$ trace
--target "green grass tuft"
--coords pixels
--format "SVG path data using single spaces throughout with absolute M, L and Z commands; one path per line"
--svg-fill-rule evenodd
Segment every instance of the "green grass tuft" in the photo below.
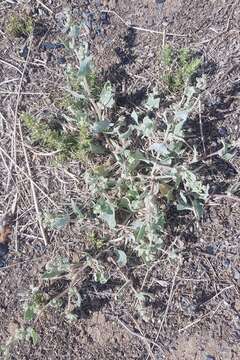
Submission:
M 72 134 L 68 134 L 63 131 L 55 130 L 51 129 L 48 124 L 36 119 L 30 115 L 26 113 L 22 114 L 22 119 L 25 125 L 30 132 L 32 142 L 40 142 L 43 146 L 50 150 L 60 152 L 57 156 L 57 160 L 62 161 L 69 159 L 77 159 L 82 160 L 86 159 L 89 153 L 91 152 L 92 140 L 87 124 L 83 120 L 79 122 L 76 132 Z
M 7 25 L 6 32 L 10 35 L 14 37 L 23 37 L 27 36 L 32 33 L 33 29 L 33 21 L 31 17 L 27 16 L 23 17 L 18 15 L 15 15 L 11 16 L 9 21 Z
M 178 51 L 174 51 L 171 46 L 167 45 L 163 50 L 162 55 L 162 59 L 165 71 L 164 80 L 166 86 L 170 92 L 177 92 L 181 90 L 186 86 L 187 82 L 191 81 L 194 76 L 202 65 L 202 59 L 198 57 L 194 57 L 191 51 L 187 48 L 183 48 Z

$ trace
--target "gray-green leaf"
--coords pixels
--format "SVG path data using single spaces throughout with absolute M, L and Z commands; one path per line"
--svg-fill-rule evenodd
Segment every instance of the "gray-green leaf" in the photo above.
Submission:
M 159 108 L 160 100 L 160 98 L 159 97 L 155 97 L 154 93 L 150 93 L 147 100 L 146 105 L 145 103 L 146 108 L 150 110 L 157 109 Z
M 121 267 L 126 266 L 127 262 L 127 257 L 125 252 L 121 250 L 115 249 L 115 252 L 117 256 L 117 262 L 120 268 Z
M 109 81 L 105 83 L 101 93 L 100 96 L 100 103 L 104 106 L 111 109 L 114 104 L 114 100 L 113 95 L 114 97 L 113 89 L 111 84 Z
M 154 151 L 159 155 L 168 155 L 169 153 L 169 151 L 165 144 L 161 143 L 153 143 L 149 148 L 149 150 L 153 150 Z
M 54 215 L 50 214 L 49 216 L 48 213 L 45 217 L 44 221 L 47 226 L 52 230 L 61 230 L 66 227 L 65 226 L 69 224 L 70 220 L 70 218 L 69 214 L 59 215 Z
M 35 305 L 33 304 L 28 304 L 26 308 L 24 314 L 24 320 L 27 321 L 32 321 L 34 318 L 37 312 L 37 309 Z
M 102 271 L 96 271 L 98 272 L 94 273 L 94 279 L 95 281 L 101 283 L 99 284 L 103 284 L 107 283 L 108 279 Z
M 87 76 L 89 72 L 91 67 L 91 63 L 92 57 L 90 56 L 86 56 L 85 58 L 81 60 L 80 66 L 79 68 L 78 75 L 81 77 L 85 77 Z
M 38 342 L 40 338 L 38 334 L 37 333 L 34 328 L 30 327 L 29 326 L 26 330 L 26 340 L 32 340 L 33 345 L 35 346 Z
M 115 213 L 115 209 L 113 205 L 108 201 L 104 199 L 100 199 L 96 205 L 94 211 L 94 213 L 98 214 L 100 218 L 106 222 L 110 228 L 111 229 L 115 228 L 116 226 Z
M 113 125 L 110 121 L 106 120 L 102 120 L 104 121 L 95 122 L 93 125 L 92 130 L 95 134 L 102 133 L 108 130 L 109 130 L 109 128 Z

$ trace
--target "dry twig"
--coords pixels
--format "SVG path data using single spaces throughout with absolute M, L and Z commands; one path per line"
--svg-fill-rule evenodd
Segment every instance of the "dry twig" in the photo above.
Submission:
M 147 32 L 164 36 L 168 36 L 183 37 L 187 37 L 190 35 L 186 35 L 171 33 L 167 33 L 164 31 L 160 31 L 149 29 L 144 28 L 140 27 L 134 26 L 125 21 L 121 16 L 114 11 L 112 10 L 101 10 L 106 13 L 111 13 L 113 14 L 126 26 L 139 31 Z
M 21 98 L 21 92 L 23 80 L 25 75 L 30 55 L 32 42 L 32 38 L 30 38 L 30 41 L 28 53 L 25 64 L 23 70 L 19 85 L 18 93 L 16 101 L 15 115 L 15 119 L 14 136 L 16 132 L 16 127 L 17 119 L 19 120 L 18 123 L 19 133 L 20 137 L 26 165 L 28 173 L 28 176 L 30 180 L 31 190 L 33 198 L 35 208 L 40 230 L 43 238 L 45 246 L 47 245 L 47 240 L 43 226 L 41 217 L 39 209 L 38 201 L 35 189 L 35 186 L 32 180 L 32 176 L 27 153 L 24 143 L 22 128 L 20 119 L 18 119 L 18 110 Z

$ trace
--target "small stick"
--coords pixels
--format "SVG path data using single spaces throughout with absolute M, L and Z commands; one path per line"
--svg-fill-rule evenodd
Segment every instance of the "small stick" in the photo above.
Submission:
M 101 11 L 107 13 L 111 13 L 113 14 L 126 26 L 136 30 L 152 33 L 161 35 L 181 37 L 187 37 L 190 35 L 184 35 L 172 33 L 167 33 L 164 31 L 160 31 L 149 29 L 144 28 L 135 26 L 132 25 L 127 23 L 121 16 L 114 11 L 112 10 L 103 10 Z
M 201 317 L 197 319 L 183 328 L 179 329 L 178 332 L 180 333 L 195 325 L 204 319 L 209 315 L 210 315 L 212 311 L 210 311 Z M 218 310 L 222 304 L 222 302 L 220 302 L 217 306 L 215 310 L 214 309 L 214 313 L 218 311 Z
M 13 68 L 22 75 L 22 71 L 19 69 L 14 65 L 8 62 L 7 62 L 4 60 L 0 58 L 0 62 L 1 62 L 6 65 Z
M 210 311 L 198 319 L 190 323 L 184 327 L 178 330 L 179 334 L 180 333 L 195 325 L 205 318 L 209 315 L 210 315 L 212 311 Z M 207 303 L 210 302 L 217 297 L 222 293 L 236 286 L 233 285 L 231 285 L 221 290 L 208 301 L 207 302 Z M 214 314 L 218 310 L 222 303 L 221 301 L 217 306 L 213 313 Z
M 155 339 L 155 342 L 158 340 L 159 336 L 165 321 L 169 310 L 172 299 L 174 287 L 175 285 L 177 274 L 178 274 L 180 265 L 178 264 L 177 268 L 174 275 L 171 287 L 168 301 L 167 306 L 162 319 L 157 335 Z M 155 343 L 154 345 L 152 348 L 153 351 L 155 345 Z
M 32 194 L 35 208 L 40 230 L 43 238 L 45 246 L 47 246 L 47 240 L 43 226 L 41 217 L 39 209 L 38 201 L 35 189 L 34 183 L 30 180 Z M 26 71 L 30 54 L 32 42 L 32 37 L 30 40 L 29 50 L 28 53 L 21 78 L 20 80 L 17 98 L 16 103 L 15 115 L 15 119 L 17 119 L 18 115 L 18 110 L 21 97 L 21 91 L 23 79 Z M 18 125 L 19 129 L 19 133 L 26 164 L 27 169 L 29 178 L 32 179 L 32 176 L 27 153 L 24 143 L 22 128 L 20 119 L 19 118 Z
M 21 95 L 46 95 L 50 93 L 36 92 L 21 92 Z M 0 91 L 0 95 L 18 95 L 18 92 L 14 91 Z
M 91 91 L 88 84 L 86 77 L 84 77 L 84 86 L 87 93 L 89 97 L 89 99 L 100 121 L 101 121 L 102 118 L 101 111 L 94 99 L 92 98 Z
M 199 121 L 200 129 L 201 139 L 204 155 L 205 157 L 206 155 L 206 150 L 204 138 L 203 131 L 202 119 L 201 110 L 201 100 L 199 97 Z
M 146 340 L 149 344 L 153 344 L 152 345 L 157 347 L 158 349 L 162 351 L 161 347 L 155 342 L 151 340 L 146 338 L 140 334 L 131 330 L 132 329 L 129 329 L 127 325 L 118 318 L 117 319 L 117 320 L 122 327 L 123 327 L 132 335 L 139 338 L 140 339 L 145 342 Z
M 0 86 L 4 85 L 5 84 L 6 84 L 19 80 L 19 78 L 14 78 L 12 79 L 6 80 L 0 83 Z
M 32 147 L 26 144 L 25 143 L 25 147 L 26 147 L 33 153 L 38 156 L 52 157 L 53 156 L 60 153 L 61 151 L 62 150 L 57 150 L 49 152 L 42 152 L 34 150 Z
M 212 200 L 217 199 L 225 199 L 233 201 L 240 202 L 240 197 L 232 195 L 224 194 L 215 194 L 217 195 L 213 195 L 212 197 L 209 197 L 214 199 Z
M 148 351 L 149 355 L 152 359 L 155 359 L 155 357 L 153 353 L 150 345 L 148 340 L 144 335 L 142 332 L 140 327 L 138 323 L 134 318 L 134 317 L 129 314 L 129 316 L 130 316 L 132 320 L 135 324 L 139 332 L 143 337 L 144 340 L 143 340 L 145 344 Z M 163 351 L 161 348 L 161 352 L 163 353 Z
M 25 171 L 18 165 L 17 164 L 8 154 L 0 145 L 0 151 L 7 157 L 9 161 L 13 163 L 18 170 L 32 183 L 33 183 L 36 188 L 49 200 L 54 207 L 58 208 L 58 205 L 40 188 L 42 187 L 39 187 Z
M 53 14 L 53 11 L 46 5 L 40 0 L 37 0 L 38 3 L 47 11 L 52 14 Z

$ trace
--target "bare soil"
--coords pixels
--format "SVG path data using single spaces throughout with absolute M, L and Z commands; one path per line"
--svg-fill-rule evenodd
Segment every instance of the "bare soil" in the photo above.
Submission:
M 16 212 L 8 257 L 0 269 L 0 343 L 4 344 L 23 324 L 23 305 L 28 297 L 31 286 L 39 285 L 41 273 L 47 261 L 58 255 L 64 255 L 75 261 L 81 259 L 81 252 L 89 249 L 86 237 L 77 224 L 73 223 L 64 231 L 46 233 L 49 242 L 46 247 L 37 219 L 36 206 L 30 188 L 30 176 L 38 186 L 36 190 L 39 212 L 50 210 L 55 206 L 60 210 L 73 199 L 87 202 L 89 198 L 78 180 L 83 171 L 84 165 L 74 161 L 69 167 L 51 166 L 48 157 L 40 154 L 41 150 L 29 146 L 25 135 L 21 138 L 19 118 L 21 112 L 28 111 L 37 116 L 56 114 L 64 83 L 65 62 L 71 61 L 66 49 L 44 49 L 41 45 L 45 43 L 61 43 L 64 38 L 62 20 L 64 7 L 69 5 L 74 19 L 88 19 L 86 31 L 100 77 L 110 79 L 117 87 L 119 105 L 135 103 L 143 97 L 147 88 L 155 84 L 161 84 L 160 54 L 164 43 L 171 43 L 175 48 L 187 47 L 204 56 L 208 87 L 205 95 L 202 122 L 207 149 L 210 153 L 223 136 L 232 142 L 239 140 L 240 48 L 239 36 L 240 12 L 240 0 L 165 0 L 101 1 L 55 1 L 46 0 L 44 8 L 40 2 L 2 1 L 0 7 L 0 214 L 9 213 L 15 202 Z M 134 261 L 124 275 L 128 277 L 135 288 L 153 295 L 145 309 L 145 315 L 141 317 L 136 310 L 133 295 L 126 291 L 120 301 L 115 295 L 124 282 L 113 276 L 109 284 L 97 285 L 85 272 L 79 290 L 84 301 L 76 322 L 70 324 L 65 320 L 62 309 L 46 311 L 34 325 L 41 339 L 35 347 L 30 343 L 16 343 L 11 347 L 10 359 L 93 359 L 131 359 L 236 360 L 240 358 L 240 293 L 239 226 L 240 202 L 230 198 L 219 198 L 209 203 L 203 220 L 199 227 L 193 226 L 190 234 L 181 233 L 171 240 L 182 252 L 182 262 L 177 265 L 162 256 L 148 269 L 145 265 L 135 266 Z M 42 27 L 42 32 L 35 36 L 31 45 L 26 39 L 11 37 L 7 31 L 7 24 L 12 14 L 30 14 Z M 227 165 L 220 162 L 213 164 L 212 171 L 218 180 L 216 185 L 220 192 L 228 185 L 239 182 L 239 155 Z M 59 280 L 50 290 L 52 296 L 59 294 L 67 285 Z M 22 54 L 25 46 L 32 49 L 27 64 Z M 23 142 L 27 152 L 28 166 L 23 150 Z M 102 9 L 111 11 L 106 16 L 100 13 Z M 94 21 L 89 13 L 97 17 Z

